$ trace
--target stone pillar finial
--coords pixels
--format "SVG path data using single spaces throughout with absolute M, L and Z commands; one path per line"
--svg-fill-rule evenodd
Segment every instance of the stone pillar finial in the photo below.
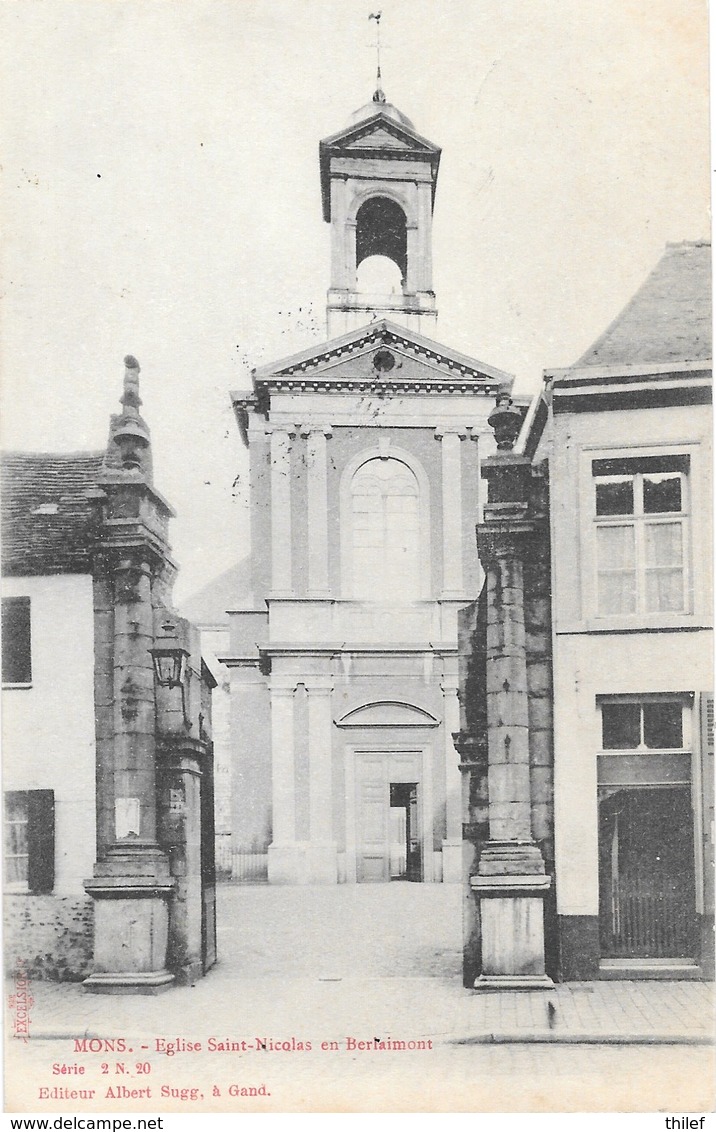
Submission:
M 139 379 L 140 367 L 138 361 L 131 354 L 124 357 L 125 370 L 122 396 L 121 397 L 122 413 L 112 417 L 111 426 L 110 450 L 114 444 L 119 450 L 119 465 L 126 471 L 137 471 L 142 472 L 151 481 L 151 459 L 147 456 L 150 445 L 150 437 L 148 427 L 140 415 L 139 408 L 142 404 L 139 394 Z M 116 465 L 116 457 L 112 452 L 108 452 L 108 463 Z
M 125 415 L 137 416 L 141 400 L 139 396 L 139 381 L 140 367 L 137 359 L 130 355 L 126 355 L 124 359 L 125 370 L 124 377 L 123 393 L 120 399 Z
M 512 451 L 522 424 L 522 415 L 519 409 L 514 405 L 508 389 L 501 389 L 498 393 L 496 399 L 496 407 L 488 418 L 488 423 L 495 433 L 498 451 Z

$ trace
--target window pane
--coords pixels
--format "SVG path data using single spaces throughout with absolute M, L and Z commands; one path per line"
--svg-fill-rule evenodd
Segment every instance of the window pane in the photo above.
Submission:
M 632 525 L 622 526 L 600 526 L 597 531 L 599 570 L 632 568 L 634 564 L 634 529 Z
M 644 732 L 644 742 L 646 747 L 652 749 L 681 749 L 683 745 L 682 722 L 682 705 L 678 702 L 646 702 L 643 706 Z
M 6 827 L 7 852 L 12 855 L 23 854 L 27 854 L 28 849 L 27 832 L 27 819 L 21 821 L 7 822 Z
M 643 480 L 643 505 L 645 513 L 679 512 L 682 508 L 682 490 L 681 477 L 678 473 L 674 474 L 665 473 L 644 475 Z
M 20 884 L 26 886 L 28 878 L 28 859 L 27 855 L 24 856 L 12 857 L 8 855 L 5 858 L 5 883 L 15 885 Z
M 634 508 L 633 495 L 633 477 L 613 477 L 609 479 L 596 481 L 596 515 L 620 515 L 633 514 Z
M 682 560 L 682 528 L 681 523 L 652 523 L 646 524 L 646 566 L 671 566 L 680 565 Z
M 5 883 L 27 887 L 29 862 L 28 843 L 28 793 L 21 791 L 5 792 L 4 800 L 5 806 L 4 842 Z
M 637 703 L 602 704 L 602 741 L 603 749 L 637 749 L 640 744 L 641 705 Z
M 600 614 L 605 616 L 634 613 L 636 609 L 635 573 L 623 572 L 599 574 L 598 583 L 598 610 Z
M 684 597 L 683 574 L 681 569 L 662 569 L 649 569 L 646 574 L 646 604 L 648 612 L 679 612 L 684 610 Z

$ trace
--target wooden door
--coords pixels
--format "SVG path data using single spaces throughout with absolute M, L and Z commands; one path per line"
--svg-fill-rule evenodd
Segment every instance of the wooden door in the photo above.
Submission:
M 357 882 L 389 882 L 389 791 L 387 775 L 387 755 L 364 755 L 357 760 L 357 827 L 356 832 Z

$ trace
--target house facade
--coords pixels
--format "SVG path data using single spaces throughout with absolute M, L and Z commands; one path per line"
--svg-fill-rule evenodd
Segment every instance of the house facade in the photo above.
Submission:
M 6 953 L 24 956 L 33 951 L 34 972 L 61 978 L 90 972 L 93 932 L 92 908 L 82 883 L 92 873 L 96 852 L 94 672 L 94 617 L 91 563 L 92 513 L 86 495 L 101 472 L 102 455 L 60 456 L 7 453 L 3 459 L 3 586 L 2 595 L 3 767 L 6 842 L 4 876 Z
M 99 993 L 151 993 L 177 982 L 192 981 L 212 965 L 216 954 L 213 891 L 213 788 L 210 691 L 214 681 L 201 659 L 198 632 L 171 609 L 171 590 L 175 572 L 166 535 L 172 511 L 153 485 L 149 430 L 139 414 L 138 363 L 127 357 L 121 413 L 113 415 L 105 452 L 63 455 L 8 453 L 3 456 L 3 704 L 6 957 L 29 976 L 82 980 L 87 990 Z
M 458 738 L 468 785 L 467 828 L 471 838 L 465 980 L 525 975 L 539 958 L 553 979 L 713 977 L 712 515 L 710 245 L 672 244 L 632 301 L 575 366 L 545 373 L 545 386 L 521 428 L 506 403 L 492 421 L 509 434 L 488 472 L 491 493 L 477 540 L 489 580 L 481 605 L 474 608 L 463 733 Z M 491 854 L 524 858 L 511 877 L 524 876 L 522 910 L 513 884 L 500 901 L 503 928 L 511 916 L 526 930 L 521 944 L 496 959 L 490 931 L 497 907 L 488 877 Z M 525 929 L 526 896 L 533 897 L 533 922 Z M 510 587 L 494 588 L 507 571 Z
M 253 372 L 253 390 L 231 394 L 239 428 L 251 455 L 251 581 L 228 609 L 229 645 L 222 657 L 231 679 L 232 838 L 235 848 L 262 857 L 270 883 L 340 883 L 460 880 L 462 865 L 461 784 L 452 734 L 458 729 L 458 612 L 481 587 L 473 530 L 480 505 L 480 462 L 495 448 L 487 421 L 499 388 L 512 385 L 510 376 L 427 338 L 436 317 L 431 261 L 431 226 L 440 154 L 378 90 L 373 101 L 320 147 L 324 217 L 331 226 L 331 283 L 328 300 L 329 342 Z M 380 289 L 366 290 L 366 273 L 377 266 Z

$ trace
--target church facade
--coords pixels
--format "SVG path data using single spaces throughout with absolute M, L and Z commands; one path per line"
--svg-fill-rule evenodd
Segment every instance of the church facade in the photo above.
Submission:
M 226 663 L 231 685 L 231 824 L 234 847 L 263 857 L 270 883 L 353 883 L 397 880 L 460 881 L 462 873 L 462 813 L 460 771 L 452 734 L 459 730 L 458 613 L 482 587 L 473 528 L 480 509 L 480 462 L 495 450 L 488 422 L 498 391 L 512 385 L 511 376 L 438 344 L 433 338 L 437 310 L 432 286 L 431 229 L 440 153 L 377 91 L 373 101 L 319 147 L 324 217 L 332 229 L 327 343 L 254 371 L 252 391 L 232 393 L 237 423 L 250 454 L 251 502 L 250 591 L 230 608 Z M 380 266 L 378 289 L 368 290 L 366 271 Z

